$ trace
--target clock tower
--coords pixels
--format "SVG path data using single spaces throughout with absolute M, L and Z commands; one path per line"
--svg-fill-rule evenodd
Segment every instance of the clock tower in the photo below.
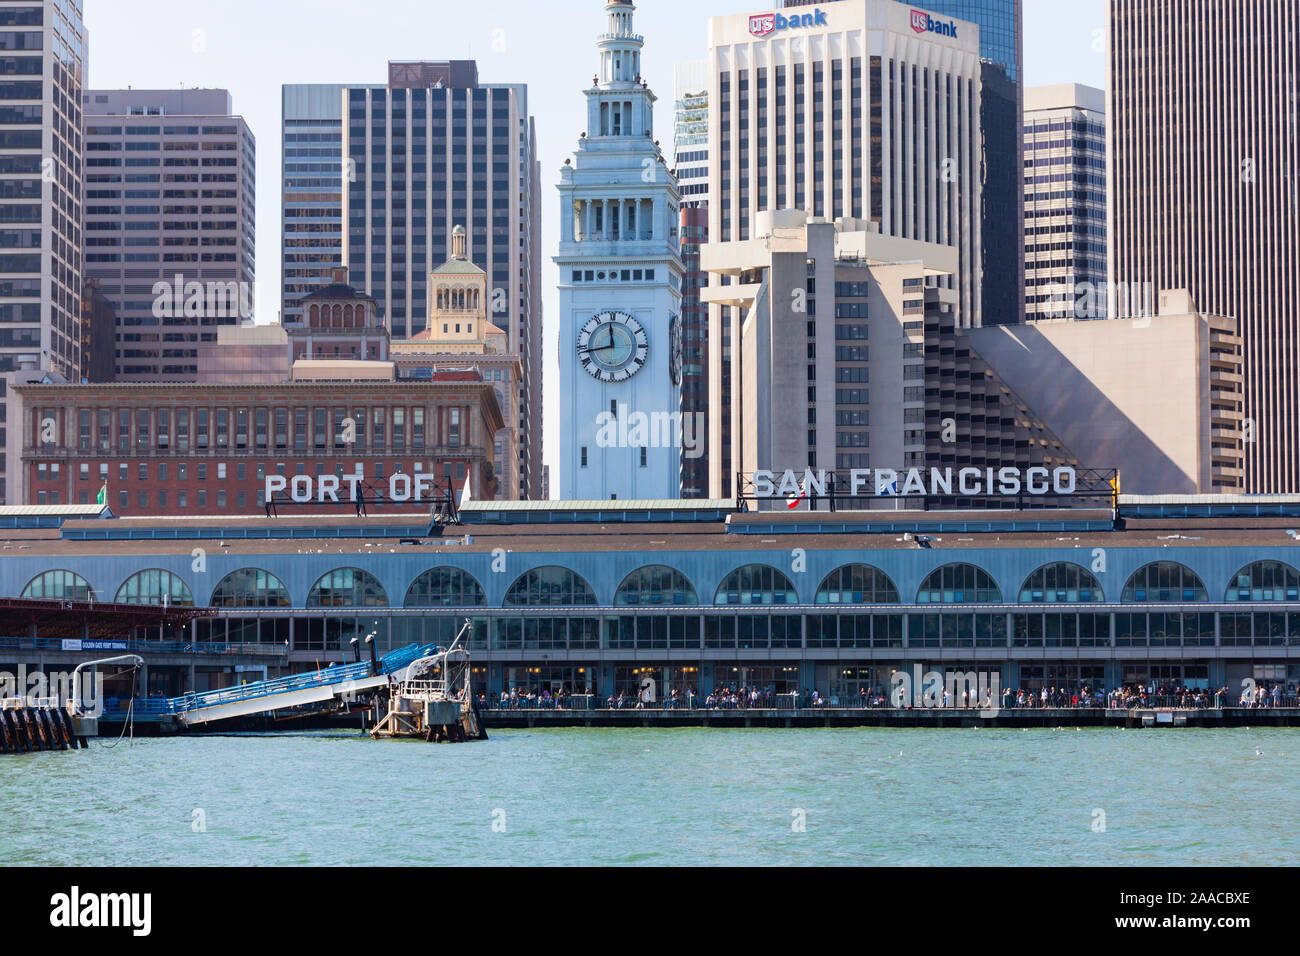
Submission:
M 568 500 L 674 499 L 680 497 L 682 422 L 680 413 L 682 264 L 680 254 L 678 187 L 654 138 L 653 105 L 656 99 L 642 78 L 641 57 L 644 39 L 633 31 L 634 6 L 630 0 L 607 0 L 607 31 L 598 37 L 599 70 L 586 92 L 588 120 L 574 157 L 561 170 L 561 238 L 558 256 L 560 304 L 561 497 Z

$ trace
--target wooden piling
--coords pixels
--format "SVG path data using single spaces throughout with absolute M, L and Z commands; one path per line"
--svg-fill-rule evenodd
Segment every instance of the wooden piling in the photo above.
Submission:
M 12 734 L 10 729 L 6 711 L 0 709 L 0 753 L 9 754 L 16 753 L 17 743 Z
M 53 736 L 60 750 L 74 749 L 70 744 L 69 737 L 62 719 L 63 715 L 62 708 L 57 706 L 47 711 L 50 722 Z
M 17 712 L 22 721 L 24 731 L 28 745 L 28 751 L 31 752 L 42 750 L 41 741 L 32 716 L 30 708 L 21 708 Z

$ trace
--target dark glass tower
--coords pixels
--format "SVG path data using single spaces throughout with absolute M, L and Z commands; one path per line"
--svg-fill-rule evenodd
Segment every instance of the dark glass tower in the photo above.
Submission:
M 981 122 L 983 133 L 983 203 L 982 224 L 983 288 L 982 322 L 983 326 L 1017 324 L 1023 319 L 1024 258 L 1023 249 L 1023 140 L 1022 131 L 1023 99 L 1023 0 L 926 0 L 917 7 L 979 25 L 982 72 Z
M 909 4 L 925 11 L 975 23 L 979 26 L 982 67 L 981 123 L 983 132 L 983 207 L 981 220 L 983 271 L 982 325 L 1018 324 L 1022 320 L 1024 277 L 1023 250 L 1023 145 L 1021 132 L 1023 100 L 1023 0 L 926 0 Z M 807 6 L 835 0 L 784 0 L 784 7 Z

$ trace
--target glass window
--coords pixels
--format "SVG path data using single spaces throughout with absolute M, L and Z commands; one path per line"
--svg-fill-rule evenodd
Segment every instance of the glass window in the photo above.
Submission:
M 1263 561 L 1254 563 L 1243 569 L 1235 576 L 1226 593 L 1225 600 L 1229 602 L 1239 602 L 1300 601 L 1300 573 L 1292 566 L 1277 561 Z
M 88 582 L 78 574 L 64 570 L 51 570 L 39 574 L 26 585 L 20 596 L 24 599 L 86 601 L 91 600 L 93 596 Z
M 514 582 L 505 596 L 503 606 L 595 606 L 597 602 L 594 592 L 586 580 L 568 569 L 554 566 L 549 566 L 528 571 Z
M 628 575 L 619 587 L 614 600 L 615 605 L 695 605 L 699 604 L 697 593 L 687 578 L 675 569 L 659 565 L 642 567 Z
M 798 602 L 796 591 L 789 579 L 778 569 L 765 565 L 748 565 L 731 572 L 722 583 L 715 594 L 715 605 L 757 605 L 794 604 Z
M 209 602 L 211 607 L 290 607 L 291 603 L 287 589 L 276 576 L 262 569 L 239 569 L 229 574 L 218 583 Z
M 816 604 L 900 604 L 899 592 L 893 582 L 883 571 L 869 565 L 855 564 L 841 567 L 832 572 L 821 584 L 815 598 Z
M 194 602 L 191 590 L 180 577 L 168 571 L 160 569 L 152 569 L 139 572 L 127 579 L 119 589 L 115 599 L 117 603 L 149 605 L 193 606 Z
M 408 590 L 404 603 L 405 607 L 474 607 L 487 605 L 484 589 L 473 576 L 460 569 L 449 567 L 439 567 L 426 571 L 416 578 Z
M 1075 564 L 1062 562 L 1046 565 L 1035 570 L 1022 586 L 1019 599 L 1020 603 L 1103 603 L 1104 599 L 1102 588 L 1095 577 L 1088 570 Z
M 374 576 L 363 570 L 355 568 L 342 568 L 326 573 L 314 584 L 309 593 L 307 607 L 387 607 L 389 603 L 386 592 Z
M 952 564 L 937 569 L 926 578 L 918 592 L 917 604 L 981 604 L 1000 603 L 1002 599 L 999 589 L 985 570 L 968 564 Z
M 1207 591 L 1198 576 L 1183 565 L 1173 562 L 1155 562 L 1140 569 L 1130 578 L 1123 591 L 1121 603 L 1175 603 L 1208 601 Z

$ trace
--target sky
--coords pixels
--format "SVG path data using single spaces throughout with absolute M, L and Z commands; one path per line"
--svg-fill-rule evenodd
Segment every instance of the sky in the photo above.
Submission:
M 551 259 L 558 245 L 558 197 L 553 187 L 585 124 L 584 90 L 598 66 L 594 37 L 606 27 L 603 0 L 163 0 L 83 0 L 89 36 L 89 89 L 224 88 L 231 92 L 234 111 L 248 122 L 257 144 L 257 319 L 264 323 L 278 316 L 280 275 L 280 89 L 285 83 L 385 83 L 388 60 L 477 59 L 481 82 L 528 82 L 529 106 L 536 119 L 542 180 L 543 226 L 544 389 L 546 461 L 553 464 L 558 456 L 557 274 Z M 1024 0 L 1026 85 L 1073 82 L 1104 88 L 1103 24 L 1105 0 Z M 673 63 L 705 57 L 708 16 L 766 11 L 748 0 L 641 0 L 636 13 L 636 30 L 646 38 L 642 72 L 659 98 L 655 136 L 670 153 L 672 138 Z

